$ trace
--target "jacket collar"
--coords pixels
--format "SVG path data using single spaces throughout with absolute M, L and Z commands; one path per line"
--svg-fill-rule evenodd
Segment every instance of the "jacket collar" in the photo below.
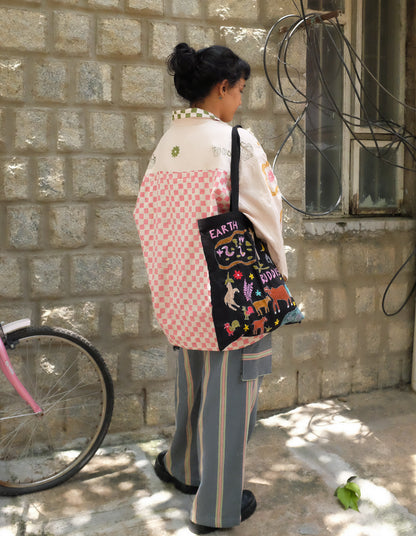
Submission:
M 209 118 L 217 121 L 221 120 L 212 113 L 202 109 L 198 108 L 186 108 L 188 109 L 177 110 L 172 113 L 172 120 L 190 118 Z

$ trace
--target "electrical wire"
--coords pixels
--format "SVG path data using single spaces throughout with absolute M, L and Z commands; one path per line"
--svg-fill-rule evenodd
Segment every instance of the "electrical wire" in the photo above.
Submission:
M 400 273 L 410 261 L 412 257 L 416 255 L 416 250 L 415 248 L 407 259 L 395 274 L 388 285 L 383 295 L 382 302 L 382 307 L 383 313 L 387 316 L 393 316 L 401 312 L 410 299 L 412 295 L 416 289 L 416 281 L 414 284 L 410 292 L 403 303 L 396 311 L 392 313 L 388 313 L 385 307 L 385 303 L 388 291 L 393 283 Z
M 326 118 L 338 118 L 347 129 L 352 139 L 364 150 L 389 165 L 408 171 L 415 171 L 416 155 L 416 138 L 414 134 L 394 121 L 386 118 L 378 105 L 373 102 L 363 81 L 363 72 L 367 73 L 377 85 L 379 90 L 407 109 L 415 111 L 414 107 L 402 102 L 380 83 L 362 61 L 345 35 L 339 22 L 327 19 L 323 23 L 323 15 L 319 13 L 305 13 L 304 2 L 300 0 L 299 7 L 291 0 L 298 14 L 286 15 L 273 24 L 266 37 L 263 55 L 263 62 L 266 78 L 273 91 L 281 98 L 293 124 L 277 151 L 273 164 L 273 170 L 277 165 L 280 154 L 295 130 L 299 130 L 306 142 L 318 152 L 330 171 L 334 185 L 333 191 L 337 193 L 332 204 L 327 209 L 314 212 L 297 207 L 283 196 L 284 201 L 295 210 L 307 216 L 317 217 L 327 215 L 335 211 L 341 203 L 342 187 L 341 175 L 311 134 L 310 129 L 302 127 L 302 121 L 317 109 Z M 313 38 L 312 28 L 319 23 L 339 62 L 339 66 L 345 73 L 351 87 L 360 112 L 359 116 L 343 111 L 333 95 L 319 58 L 319 45 Z M 318 94 L 303 92 L 291 73 L 295 71 L 300 79 L 300 74 L 292 65 L 289 59 L 293 39 L 299 35 L 305 36 L 305 46 L 313 63 L 319 82 Z M 275 83 L 272 79 L 268 64 L 272 38 L 281 31 L 282 25 L 286 25 L 280 42 L 277 43 L 277 59 L 274 73 Z M 401 146 L 408 155 L 414 166 L 410 167 L 394 162 L 391 157 Z M 356 133 L 357 128 L 366 130 L 366 140 Z M 288 95 L 282 80 L 288 81 L 292 94 Z M 303 109 L 300 113 L 292 108 L 303 105 Z M 348 55 L 352 70 L 347 64 L 344 56 Z

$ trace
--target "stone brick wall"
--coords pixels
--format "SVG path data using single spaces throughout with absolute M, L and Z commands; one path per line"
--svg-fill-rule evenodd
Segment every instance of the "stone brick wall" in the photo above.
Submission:
M 29 316 L 34 324 L 46 323 L 76 330 L 94 342 L 108 363 L 116 385 L 116 403 L 112 431 L 127 431 L 173 423 L 174 356 L 153 316 L 143 261 L 132 215 L 140 180 L 155 145 L 169 123 L 171 110 L 181 105 L 165 67 L 165 58 L 177 42 L 185 40 L 196 48 L 216 43 L 228 45 L 250 62 L 253 71 L 237 121 L 253 130 L 271 157 L 291 124 L 282 106 L 269 89 L 262 68 L 262 46 L 268 29 L 277 18 L 293 11 L 291 0 L 13 0 L 0 3 L 0 317 L 5 322 Z M 411 220 L 341 221 L 305 221 L 288 208 L 285 215 L 291 290 L 303 306 L 307 317 L 301 327 L 287 327 L 274 335 L 274 373 L 264 381 L 260 409 L 274 409 L 331 396 L 393 385 L 409 380 L 414 308 L 409 305 L 401 315 L 388 320 L 380 310 L 381 295 L 394 270 L 398 268 L 412 248 L 415 223 Z M 303 142 L 296 136 L 287 146 L 279 164 L 279 180 L 286 195 L 295 202 L 303 202 Z M 393 306 L 399 304 L 415 273 L 409 266 L 393 292 Z M 304 53 L 298 50 L 299 66 L 303 69 Z

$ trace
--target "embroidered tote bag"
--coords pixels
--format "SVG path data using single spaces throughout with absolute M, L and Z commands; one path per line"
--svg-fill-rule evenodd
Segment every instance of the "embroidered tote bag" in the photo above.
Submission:
M 232 128 L 231 183 L 231 203 L 230 212 L 198 220 L 199 230 L 210 278 L 212 311 L 219 349 L 222 350 L 242 336 L 249 337 L 269 332 L 285 324 L 298 323 L 305 317 L 296 305 L 281 275 L 274 264 L 268 252 L 266 244 L 256 237 L 253 226 L 249 219 L 238 210 L 240 142 L 237 126 Z

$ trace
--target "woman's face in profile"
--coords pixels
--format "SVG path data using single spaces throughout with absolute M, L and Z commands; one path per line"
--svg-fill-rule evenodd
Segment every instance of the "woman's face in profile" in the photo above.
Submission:
M 224 122 L 228 122 L 232 121 L 235 113 L 242 102 L 242 94 L 246 84 L 246 80 L 242 77 L 234 86 L 230 86 L 227 82 L 225 88 L 223 88 L 222 95 L 221 106 L 219 118 Z

